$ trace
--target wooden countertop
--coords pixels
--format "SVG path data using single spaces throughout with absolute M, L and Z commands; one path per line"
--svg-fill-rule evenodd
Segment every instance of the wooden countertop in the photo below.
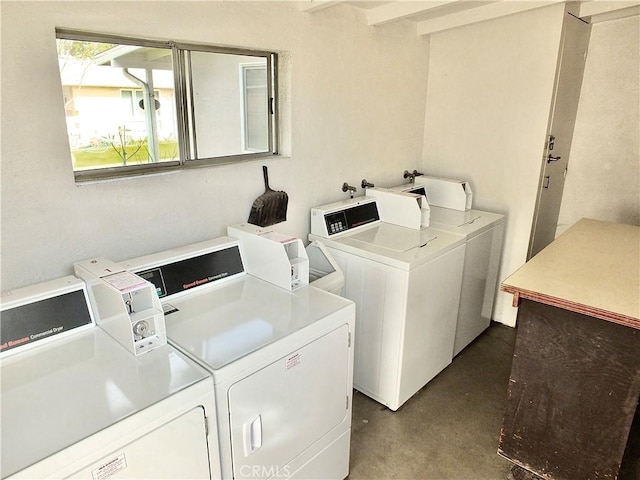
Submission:
M 589 219 L 581 219 L 503 282 L 501 287 L 503 291 L 514 294 L 514 306 L 518 305 L 520 297 L 628 326 L 640 329 L 640 227 L 606 222 Z

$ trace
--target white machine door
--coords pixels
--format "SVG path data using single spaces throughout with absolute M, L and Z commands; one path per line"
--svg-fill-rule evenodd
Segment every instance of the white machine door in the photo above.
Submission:
M 348 388 L 349 362 L 348 348 L 349 325 L 344 325 L 291 353 L 231 386 L 228 393 L 234 478 L 265 478 L 273 476 L 287 476 L 286 466 L 307 448 L 342 422 L 345 417 L 351 392 Z
M 156 429 L 144 434 L 136 440 L 118 449 L 87 467 L 65 478 L 98 480 L 133 479 L 149 478 L 158 479 L 211 479 L 210 472 L 204 410 L 200 407 L 196 407 Z

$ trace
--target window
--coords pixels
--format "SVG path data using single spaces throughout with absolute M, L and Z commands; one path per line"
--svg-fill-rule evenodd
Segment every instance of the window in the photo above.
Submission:
M 276 53 L 167 42 L 150 41 L 74 32 L 57 29 L 56 33 L 66 119 L 74 173 L 77 181 L 152 172 L 162 170 L 231 162 L 277 153 L 276 117 Z

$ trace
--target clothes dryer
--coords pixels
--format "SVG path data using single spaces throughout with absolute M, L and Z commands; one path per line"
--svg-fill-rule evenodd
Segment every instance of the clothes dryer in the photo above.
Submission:
M 311 240 L 322 240 L 336 260 L 345 275 L 344 296 L 356 302 L 356 340 L 354 386 L 358 390 L 395 411 L 447 366 L 451 363 L 460 295 L 465 243 L 463 236 L 434 228 L 413 229 L 381 222 L 375 198 L 358 197 L 311 209 Z
M 350 441 L 353 376 L 353 349 L 351 345 L 355 321 L 355 307 L 351 301 L 308 285 L 295 288 L 282 288 L 247 274 L 237 239 L 224 237 L 201 243 L 122 262 L 123 266 L 156 284 L 166 314 L 166 326 L 169 342 L 207 369 L 214 380 L 223 478 L 276 478 L 341 479 L 348 476 Z
M 3 293 L 1 307 L 2 357 L 0 361 L 2 426 L 1 431 L 1 478 L 22 478 L 149 479 L 220 478 L 212 381 L 206 371 L 170 345 L 165 344 L 136 357 L 94 323 L 84 282 L 70 276 Z

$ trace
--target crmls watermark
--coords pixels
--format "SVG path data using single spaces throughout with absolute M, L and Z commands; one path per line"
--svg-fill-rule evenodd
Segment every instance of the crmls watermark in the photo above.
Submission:
M 288 478 L 290 475 L 289 466 L 282 467 L 282 468 L 276 465 L 269 466 L 263 465 L 244 465 L 240 467 L 240 476 L 246 478 Z

